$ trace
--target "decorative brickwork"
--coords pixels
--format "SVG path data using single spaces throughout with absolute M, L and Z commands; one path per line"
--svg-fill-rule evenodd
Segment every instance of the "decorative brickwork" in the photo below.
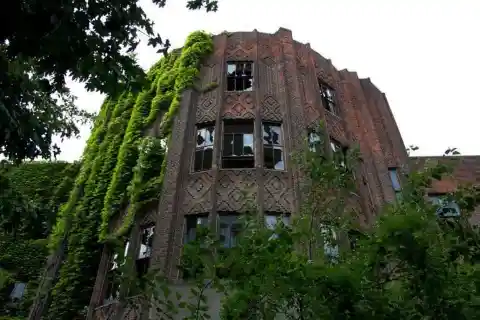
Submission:
M 141 223 L 156 221 L 152 260 L 154 266 L 161 267 L 172 280 L 179 280 L 178 264 L 183 243 L 185 215 L 207 213 L 214 222 L 219 211 L 241 212 L 255 204 L 261 212 L 272 211 L 296 214 L 301 200 L 300 182 L 304 179 L 291 159 L 291 153 L 304 150 L 308 129 L 317 125 L 319 121 L 325 122 L 326 134 L 346 147 L 358 145 L 362 159 L 355 172 L 358 191 L 348 203 L 361 224 L 371 224 L 382 206 L 395 198 L 388 172 L 388 168 L 409 168 L 409 160 L 400 134 L 385 96 L 369 79 L 359 79 L 356 73 L 345 70 L 338 71 L 330 61 L 311 49 L 309 44 L 303 44 L 293 40 L 291 31 L 281 28 L 275 33 L 247 32 L 223 33 L 214 37 L 214 53 L 204 62 L 198 83 L 199 88 L 205 88 L 214 83 L 218 85 L 212 90 L 185 93 L 175 124 L 169 151 L 164 186 L 159 207 Z M 253 146 L 254 166 L 222 169 L 222 157 L 224 144 L 223 119 L 236 120 L 254 119 Z M 262 121 L 274 122 L 281 125 L 284 168 L 280 170 L 265 169 Z M 213 159 L 208 171 L 192 172 L 196 143 L 195 124 L 208 123 L 214 126 Z M 233 61 L 253 62 L 253 83 L 246 91 L 227 91 L 227 63 Z M 457 180 L 434 185 L 437 191 L 451 190 L 462 180 L 480 184 L 480 160 L 466 157 L 456 172 Z M 334 90 L 336 113 L 332 114 L 320 89 L 319 80 Z M 103 285 L 101 273 L 105 271 L 106 257 L 103 257 L 95 292 L 99 296 Z M 106 319 L 107 308 L 95 310 L 96 319 Z M 92 297 L 91 311 L 100 303 L 99 297 L 95 301 Z M 138 319 L 129 314 L 121 319 Z M 477 172 L 477 176 L 472 178 L 471 171 Z M 480 222 L 480 215 L 474 221 Z

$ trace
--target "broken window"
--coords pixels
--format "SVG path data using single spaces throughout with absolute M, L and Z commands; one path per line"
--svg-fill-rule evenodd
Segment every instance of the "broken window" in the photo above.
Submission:
M 129 247 L 129 243 L 128 239 L 125 243 L 124 248 L 124 253 L 123 260 L 119 265 L 118 260 L 118 253 L 114 253 L 112 258 L 110 270 L 114 270 L 123 265 L 125 262 Z
M 321 235 L 323 241 L 324 253 L 327 259 L 332 262 L 335 262 L 336 260 L 339 256 L 339 247 L 337 243 L 337 235 L 334 229 L 331 227 L 325 225 L 321 225 L 320 230 Z
M 209 125 L 207 126 L 197 126 L 196 141 L 196 146 L 194 160 L 194 171 L 198 171 L 209 170 L 212 168 L 213 155 L 214 133 L 214 125 Z
M 22 282 L 16 282 L 15 284 L 14 282 L 13 288 L 10 294 L 10 297 L 13 302 L 14 302 L 18 301 L 22 299 L 25 293 L 27 284 Z
M 241 230 L 241 225 L 238 219 L 238 214 L 234 213 L 222 213 L 218 215 L 219 225 L 219 235 L 220 241 L 223 245 L 224 248 L 230 248 L 235 246 L 237 242 L 239 234 Z
M 341 145 L 337 140 L 331 139 L 330 143 L 330 147 L 332 151 L 334 161 L 341 165 L 340 166 L 345 168 L 346 166 L 346 153 L 347 149 Z
M 335 91 L 329 86 L 325 83 L 319 79 L 318 80 L 319 86 L 323 104 L 325 109 L 333 114 L 338 115 L 337 109 L 336 106 Z
M 223 148 L 222 153 L 222 168 L 253 168 L 255 164 L 254 157 L 254 143 L 253 139 L 254 133 L 254 123 L 251 121 L 225 121 L 224 126 Z
M 144 276 L 147 272 L 149 267 L 152 253 L 152 249 L 154 236 L 154 232 L 155 226 L 153 225 L 142 227 L 140 236 L 141 236 L 140 246 L 137 257 L 136 262 L 137 275 L 140 277 Z
M 236 62 L 227 62 L 227 91 L 252 91 L 253 85 L 253 63 L 246 61 L 240 61 Z
M 111 270 L 107 273 L 106 286 L 104 298 L 104 302 L 105 304 L 113 301 L 117 299 L 118 299 L 120 292 L 120 285 L 119 281 L 120 275 L 120 271 L 116 269 L 112 270 Z
M 264 164 L 265 168 L 279 170 L 284 170 L 285 168 L 283 157 L 283 140 L 281 128 L 281 125 L 276 123 L 263 123 L 263 136 Z
M 204 227 L 208 227 L 208 216 L 206 215 L 189 215 L 184 219 L 186 220 L 185 237 L 185 243 L 187 243 L 195 240 L 196 239 L 197 231 L 199 226 Z
M 271 212 L 265 214 L 265 224 L 267 229 L 274 231 L 277 226 L 277 224 L 280 220 L 286 226 L 290 226 L 290 216 L 285 214 L 277 213 L 271 213 Z M 275 239 L 279 236 L 276 234 L 271 234 L 273 235 L 269 238 L 271 239 Z
M 309 132 L 308 137 L 308 146 L 310 151 L 313 152 L 317 152 L 322 153 L 323 146 L 322 135 L 319 133 L 312 130 L 312 131 Z
M 436 212 L 439 217 L 456 217 L 460 216 L 460 208 L 456 202 L 447 200 L 445 194 L 432 194 L 428 195 L 428 197 L 429 201 L 433 204 L 439 207 L 438 208 Z

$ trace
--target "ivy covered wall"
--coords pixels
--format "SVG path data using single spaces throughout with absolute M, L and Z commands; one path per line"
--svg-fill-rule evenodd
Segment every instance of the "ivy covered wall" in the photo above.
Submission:
M 175 50 L 155 64 L 148 72 L 148 85 L 140 92 L 124 92 L 113 97 L 108 97 L 103 103 L 82 158 L 82 165 L 68 200 L 59 212 L 57 222 L 49 241 L 50 250 L 56 250 L 65 240 L 67 247 L 66 256 L 59 273 L 58 279 L 52 291 L 51 302 L 46 316 L 51 319 L 76 319 L 89 303 L 103 245 L 113 243 L 128 235 L 134 221 L 147 210 L 144 210 L 159 200 L 166 165 L 165 146 L 170 137 L 173 121 L 180 105 L 180 101 L 183 91 L 193 86 L 198 75 L 202 60 L 213 51 L 212 36 L 203 32 L 193 32 L 187 39 L 182 49 Z M 111 229 L 112 221 L 118 220 L 121 214 L 122 218 L 119 228 Z
M 0 316 L 16 316 L 23 317 L 27 315 L 31 300 L 35 294 L 37 282 L 45 264 L 48 253 L 47 245 L 50 226 L 55 222 L 55 216 L 60 205 L 68 199 L 68 195 L 80 167 L 80 163 L 54 162 L 29 162 L 18 166 L 3 164 L 0 170 L 0 307 Z M 10 294 L 14 284 L 19 282 L 28 284 L 24 297 L 16 303 L 11 303 Z

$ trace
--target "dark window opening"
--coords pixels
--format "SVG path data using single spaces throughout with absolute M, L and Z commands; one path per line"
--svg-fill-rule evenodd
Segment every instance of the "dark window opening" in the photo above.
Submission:
M 194 160 L 194 171 L 198 171 L 209 170 L 212 168 L 213 155 L 214 133 L 214 128 L 213 124 L 208 126 L 197 126 L 196 140 L 196 144 Z
M 224 126 L 223 146 L 222 155 L 222 168 L 253 168 L 255 164 L 254 157 L 254 126 L 253 121 L 225 121 Z
M 136 260 L 136 266 L 137 276 L 138 278 L 142 278 L 147 274 L 150 264 L 150 258 L 142 258 L 144 259 L 140 259 Z
M 428 197 L 429 201 L 434 205 L 438 206 L 436 213 L 439 217 L 445 217 L 443 218 L 452 217 L 456 217 L 460 216 L 460 208 L 456 202 L 454 201 L 450 201 L 447 199 L 445 194 L 429 194 Z
M 208 216 L 206 215 L 189 215 L 184 219 L 186 220 L 185 237 L 185 243 L 187 243 L 196 240 L 197 236 L 197 232 L 199 227 L 208 227 Z
M 225 213 L 221 213 L 218 217 L 219 227 L 219 237 L 220 241 L 223 245 L 224 248 L 230 248 L 234 247 L 237 243 L 239 235 L 241 231 L 241 225 L 238 219 L 238 214 Z
M 147 272 L 150 265 L 150 261 L 152 253 L 152 249 L 154 236 L 155 225 L 148 225 L 150 226 L 143 227 L 140 234 L 141 238 L 140 245 L 136 261 L 136 266 L 137 274 L 139 278 L 143 277 Z
M 119 278 L 120 274 L 118 270 L 114 269 L 116 270 L 110 270 L 107 274 L 106 285 L 104 303 L 108 303 L 118 299 L 120 293 L 120 289 Z
M 341 167 L 345 168 L 346 166 L 346 160 L 347 148 L 342 146 L 339 142 L 333 139 L 331 139 L 330 143 L 330 147 L 332 151 L 334 161 L 336 161 Z
M 308 146 L 310 151 L 313 152 L 322 153 L 323 145 L 323 141 L 321 133 L 316 132 L 312 130 L 308 133 Z
M 252 91 L 253 87 L 253 63 L 247 61 L 239 62 L 227 62 L 227 91 Z
M 282 134 L 281 125 L 276 123 L 263 123 L 263 140 L 264 162 L 264 167 L 268 169 L 283 170 L 285 169 L 285 166 L 283 158 L 283 139 Z
M 335 91 L 329 86 L 325 83 L 319 79 L 318 80 L 319 86 L 322 99 L 324 106 L 325 109 L 333 114 L 338 115 L 337 109 L 336 106 Z

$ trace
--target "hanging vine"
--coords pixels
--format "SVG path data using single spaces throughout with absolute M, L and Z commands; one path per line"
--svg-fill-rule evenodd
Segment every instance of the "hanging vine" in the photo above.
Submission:
M 154 65 L 147 74 L 149 84 L 141 93 L 125 92 L 117 97 L 110 97 L 104 103 L 84 152 L 81 169 L 67 203 L 61 208 L 55 228 L 50 240 L 50 249 L 56 249 L 66 236 L 67 243 L 67 255 L 60 271 L 59 278 L 52 292 L 52 297 L 48 315 L 49 319 L 74 319 L 88 304 L 101 254 L 102 242 L 116 239 L 127 234 L 137 216 L 159 199 L 166 165 L 166 151 L 164 142 L 169 140 L 174 117 L 177 113 L 183 91 L 193 86 L 198 76 L 202 60 L 213 51 L 213 44 L 211 35 L 201 32 L 194 32 L 187 39 L 183 48 L 173 51 Z M 157 124 L 156 119 L 161 119 L 158 136 L 146 136 L 148 129 Z M 118 218 L 120 214 L 125 214 L 120 226 L 112 232 L 112 221 Z

